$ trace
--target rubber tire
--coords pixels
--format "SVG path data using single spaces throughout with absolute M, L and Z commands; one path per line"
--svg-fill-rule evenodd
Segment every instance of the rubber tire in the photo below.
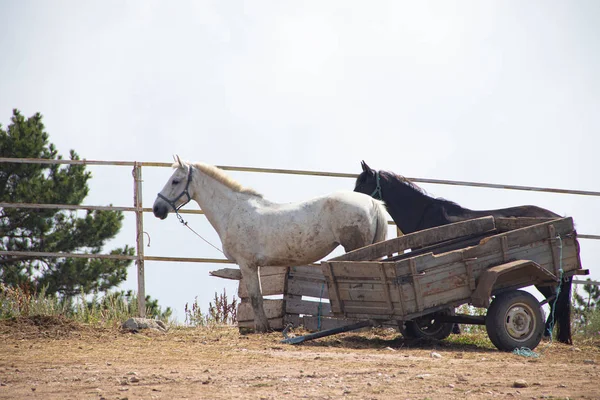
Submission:
M 486 317 L 486 330 L 491 341 L 500 351 L 512 351 L 518 348 L 526 348 L 533 350 L 541 341 L 545 326 L 544 314 L 537 299 L 529 293 L 521 290 L 514 290 L 499 295 L 495 297 L 488 309 Z
M 436 322 L 436 315 L 442 314 L 447 315 L 454 315 L 454 309 L 448 309 L 448 310 L 425 315 L 410 321 L 405 321 L 402 333 L 405 338 L 412 339 L 430 339 L 443 340 L 450 336 L 453 329 L 454 323 L 446 323 Z

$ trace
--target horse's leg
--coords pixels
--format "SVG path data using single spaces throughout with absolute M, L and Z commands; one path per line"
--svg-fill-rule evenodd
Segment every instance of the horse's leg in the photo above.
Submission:
M 570 299 L 571 295 L 572 278 L 570 277 L 560 283 L 560 291 L 557 298 L 549 302 L 550 312 L 545 326 L 544 335 L 549 337 L 553 327 L 557 326 L 557 340 L 562 343 L 572 344 Z M 554 286 L 546 286 L 537 288 L 546 298 L 557 294 L 557 288 Z
M 557 340 L 562 343 L 568 344 L 572 344 L 571 323 L 571 298 L 572 276 L 561 282 L 560 290 L 556 304 L 555 315 L 558 315 L 557 322 L 558 329 L 557 330 Z
M 254 315 L 255 330 L 258 332 L 266 332 L 270 330 L 268 320 L 264 311 L 262 294 L 261 292 L 258 271 L 258 266 L 242 264 L 244 263 L 239 264 L 243 279 L 245 281 L 246 287 L 252 307 Z
M 554 312 L 554 300 L 548 301 L 549 310 L 549 314 L 545 324 L 544 337 L 550 337 L 551 335 L 554 324 L 553 318 L 557 320 L 560 317 L 556 315 L 553 316 Z M 539 292 L 547 299 L 555 295 L 556 295 L 556 288 L 553 286 L 536 286 Z

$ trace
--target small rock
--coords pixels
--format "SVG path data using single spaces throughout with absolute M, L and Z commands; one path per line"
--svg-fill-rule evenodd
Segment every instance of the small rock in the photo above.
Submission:
M 168 329 L 162 321 L 158 320 L 143 318 L 130 318 L 121 325 L 121 329 L 130 331 L 137 332 L 144 329 L 152 329 L 157 330 L 165 333 Z
M 135 376 L 132 377 L 128 380 L 132 383 L 136 383 L 140 381 L 140 379 Z
M 455 388 L 455 385 L 453 384 L 448 384 L 448 387 L 453 388 Z
M 582 363 L 587 364 L 595 364 L 595 361 L 590 359 L 586 359 L 582 361 L 584 362 Z
M 137 375 L 137 373 L 133 371 L 131 371 L 126 374 L 128 375 Z
M 35 386 L 34 388 L 33 386 L 31 389 L 32 392 L 35 392 L 36 390 Z
M 415 377 L 415 378 L 420 379 L 424 379 L 431 376 L 431 374 L 420 374 L 416 376 Z
M 518 388 L 525 388 L 529 386 L 529 385 L 525 380 L 521 379 L 515 381 L 514 380 L 513 387 Z
M 432 352 L 431 355 L 432 358 L 442 358 L 442 355 L 436 352 Z
M 568 386 L 565 384 L 559 384 L 558 387 L 562 388 L 566 388 Z
M 576 347 L 573 347 L 572 346 L 571 351 L 577 352 L 581 352 L 581 349 Z
M 393 351 L 397 351 L 397 350 L 390 347 L 386 347 L 385 350 Z

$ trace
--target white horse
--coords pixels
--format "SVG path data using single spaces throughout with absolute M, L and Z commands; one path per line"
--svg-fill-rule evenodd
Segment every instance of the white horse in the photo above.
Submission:
M 250 299 L 254 314 L 255 329 L 259 332 L 269 331 L 268 320 L 264 312 L 258 272 L 258 266 L 296 266 L 316 262 L 324 257 L 340 245 L 349 251 L 384 240 L 387 232 L 387 220 L 383 203 L 364 194 L 353 192 L 339 192 L 302 202 L 283 204 L 271 202 L 252 189 L 245 188 L 216 167 L 202 163 L 192 163 L 182 162 L 177 155 L 173 174 L 154 202 L 153 211 L 156 218 L 165 219 L 169 212 L 176 211 L 192 199 L 196 201 L 221 239 L 223 251 L 227 258 L 239 265 Z

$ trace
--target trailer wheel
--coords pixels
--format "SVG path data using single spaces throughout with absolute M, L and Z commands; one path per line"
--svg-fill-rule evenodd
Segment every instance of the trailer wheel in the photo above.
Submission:
M 532 350 L 540 343 L 544 330 L 544 316 L 538 301 L 534 296 L 527 292 L 519 290 L 514 290 L 496 296 L 488 309 L 486 317 L 486 330 L 491 341 L 499 350 L 506 351 L 513 351 L 514 349 L 524 347 Z
M 454 323 L 442 322 L 438 320 L 438 316 L 443 315 L 454 315 L 454 309 L 449 309 L 447 310 L 425 315 L 421 317 L 408 321 L 404 323 L 405 327 L 402 331 L 403 336 L 409 339 L 431 339 L 442 340 L 448 337 L 452 332 Z

